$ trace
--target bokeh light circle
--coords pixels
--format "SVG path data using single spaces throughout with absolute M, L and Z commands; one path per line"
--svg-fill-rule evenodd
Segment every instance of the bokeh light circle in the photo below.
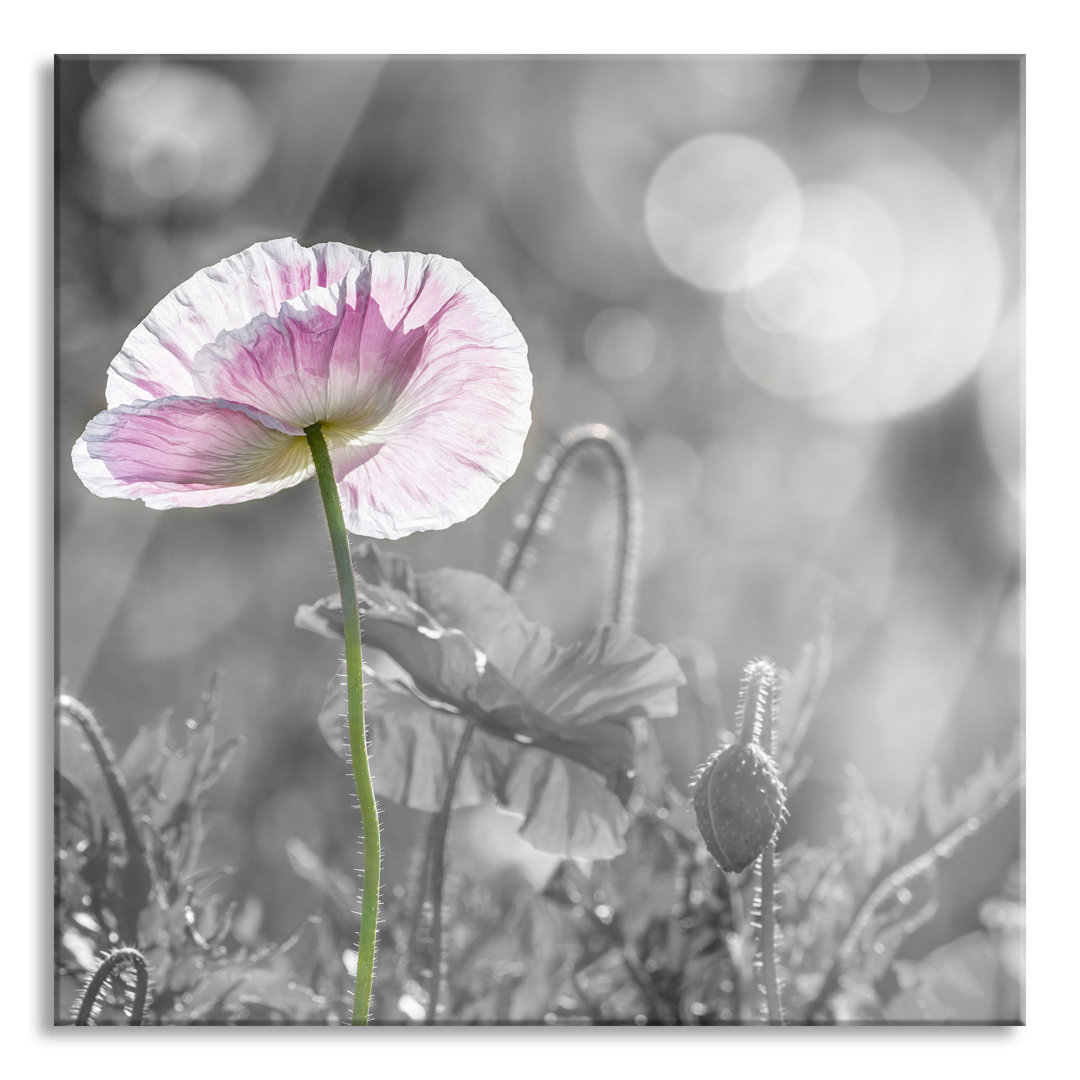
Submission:
M 164 128 L 147 131 L 134 142 L 129 155 L 129 167 L 131 178 L 142 191 L 156 199 L 174 199 L 189 192 L 198 181 L 202 168 L 202 156 L 198 144 L 187 132 L 177 129 Z
M 802 57 L 748 56 L 637 57 L 628 62 L 589 65 L 574 107 L 573 137 L 578 167 L 594 209 L 624 235 L 645 239 L 641 208 L 649 182 L 659 162 L 672 147 L 705 132 L 747 130 L 756 125 L 782 123 L 799 94 L 811 63 Z
M 926 148 L 902 136 L 855 136 L 860 162 L 845 179 L 880 204 L 894 224 L 902 246 L 902 271 L 880 324 L 873 358 L 835 394 L 815 399 L 814 410 L 833 419 L 860 422 L 888 419 L 928 406 L 952 391 L 978 368 L 997 325 L 1003 286 L 1002 257 L 996 233 L 986 210 L 951 170 Z
M 728 298 L 723 318 L 725 339 L 734 363 L 752 382 L 782 397 L 804 398 L 826 395 L 843 386 L 869 359 L 876 343 L 883 311 L 896 291 L 901 273 L 901 243 L 895 227 L 881 206 L 865 193 L 845 184 L 809 184 L 800 194 L 802 226 L 798 242 L 778 269 L 740 295 Z M 762 228 L 770 230 L 770 219 L 790 213 L 783 204 L 794 196 L 789 195 L 763 212 Z
M 137 62 L 126 62 L 118 67 L 113 60 L 90 57 L 88 67 L 92 79 L 102 92 L 118 98 L 132 98 L 146 92 L 157 78 L 161 69 L 161 62 L 157 57 L 141 57 Z
M 857 76 L 859 87 L 864 99 L 874 108 L 887 114 L 900 114 L 911 110 L 923 101 L 930 89 L 931 77 L 929 65 L 921 56 L 867 56 L 860 63 Z
M 1001 320 L 988 356 L 980 371 L 978 385 L 979 413 L 984 444 L 996 471 L 1005 488 L 1021 507 L 1025 504 L 1023 338 L 1024 302 L 1021 298 Z
M 761 387 L 782 397 L 809 398 L 827 394 L 841 387 L 868 361 L 877 339 L 877 301 L 870 281 L 856 261 L 839 249 L 808 243 L 800 245 L 786 266 L 742 297 L 733 297 L 724 312 L 724 335 L 734 362 L 747 377 Z
M 654 362 L 657 346 L 656 330 L 651 320 L 635 308 L 614 307 L 602 310 L 593 318 L 585 330 L 584 341 L 587 358 L 594 369 L 607 378 L 618 380 L 633 379 L 645 373 Z
M 997 323 L 1003 272 L 997 237 L 987 211 L 944 163 L 922 146 L 903 136 L 857 131 L 825 149 L 835 163 L 835 183 L 808 185 L 797 195 L 802 226 L 796 243 L 768 274 L 723 302 L 723 331 L 732 362 L 752 381 L 774 394 L 805 400 L 817 414 L 847 423 L 887 420 L 924 407 L 949 393 L 980 365 Z M 790 220 L 789 193 L 757 215 L 757 230 L 776 234 L 775 220 Z
M 193 207 L 226 206 L 247 189 L 265 164 L 272 145 L 268 125 L 243 90 L 222 72 L 187 64 L 137 61 L 123 64 L 99 78 L 100 89 L 83 114 L 79 133 L 93 167 L 84 177 L 86 195 L 110 216 L 129 217 L 168 209 L 180 202 Z
M 801 218 L 796 178 L 782 157 L 763 142 L 744 135 L 722 133 L 697 137 L 674 150 L 656 170 L 645 197 L 645 226 L 654 251 L 672 274 L 704 290 L 725 292 L 750 287 L 781 265 L 797 240 Z

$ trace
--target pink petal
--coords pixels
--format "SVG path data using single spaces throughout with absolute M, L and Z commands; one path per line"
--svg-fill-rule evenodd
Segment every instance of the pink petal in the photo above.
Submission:
M 333 456 L 346 527 L 354 533 L 377 538 L 394 539 L 419 530 L 446 528 L 477 513 L 518 466 L 528 423 L 520 420 L 523 408 L 527 417 L 527 404 L 508 405 L 477 394 L 475 384 L 462 390 L 458 400 L 449 397 L 413 414 L 382 443 L 346 447 Z
M 331 450 L 349 529 L 372 537 L 395 538 L 417 530 L 446 527 L 477 512 L 518 465 L 530 421 L 531 380 L 525 342 L 500 302 L 456 261 L 428 255 L 355 251 L 355 268 L 335 285 L 309 290 L 283 306 L 276 317 L 259 316 L 245 327 L 221 335 L 195 361 L 195 380 L 202 394 L 246 403 L 299 428 L 321 420 Z
M 138 498 L 154 509 L 234 503 L 262 497 L 298 483 L 313 473 L 313 465 L 303 433 L 247 406 L 220 400 L 171 397 L 156 401 L 115 407 L 94 417 L 72 450 L 73 466 L 85 485 L 98 496 Z
M 257 497 L 296 482 L 311 471 L 307 455 L 287 440 L 315 421 L 322 422 L 341 487 L 347 524 L 354 531 L 385 539 L 451 524 L 477 512 L 517 466 L 530 421 L 531 380 L 524 341 L 500 302 L 457 262 L 431 255 L 369 253 L 337 243 L 304 248 L 292 239 L 261 243 L 198 273 L 160 302 L 130 337 L 111 367 L 106 394 L 112 410 L 95 419 L 75 452 L 77 467 L 88 486 L 102 493 L 144 498 L 152 505 L 203 505 Z M 149 409 L 180 398 L 229 413 L 188 428 L 189 415 Z
M 487 289 L 456 262 L 434 256 L 377 253 L 372 256 L 372 296 L 378 300 L 385 327 L 392 328 L 387 345 L 388 377 L 408 384 L 396 397 L 392 410 L 366 435 L 332 451 L 347 525 L 351 531 L 373 537 L 396 538 L 418 530 L 443 528 L 476 514 L 518 466 L 529 425 L 532 388 L 526 344 L 505 309 Z M 366 331 L 374 339 L 379 325 Z
M 392 403 L 383 373 L 382 354 L 362 349 L 359 338 L 365 320 L 367 300 L 366 253 L 357 252 L 356 264 L 344 280 L 331 286 L 313 288 L 282 304 L 276 316 L 258 315 L 242 328 L 224 332 L 197 354 L 192 370 L 198 390 L 210 397 L 242 401 L 301 429 L 319 421 L 351 422 L 355 426 L 371 427 Z
M 311 288 L 337 283 L 355 263 L 355 249 L 339 244 L 326 244 L 308 248 L 289 238 L 259 243 L 195 274 L 161 301 L 129 336 L 110 366 L 105 396 L 109 407 L 170 396 L 198 396 L 191 372 L 195 355 L 222 332 L 244 326 L 259 314 L 275 316 L 284 302 Z

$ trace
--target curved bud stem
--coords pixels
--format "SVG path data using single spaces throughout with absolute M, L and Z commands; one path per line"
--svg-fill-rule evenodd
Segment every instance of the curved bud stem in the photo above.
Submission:
M 75 720 L 85 736 L 103 776 L 118 817 L 129 857 L 145 859 L 145 845 L 136 824 L 128 796 L 126 781 L 114 753 L 97 720 L 89 708 L 76 698 L 67 694 L 61 694 L 57 700 L 57 708 L 64 711 Z
M 520 585 L 525 569 L 526 558 L 537 538 L 549 529 L 572 464 L 585 453 L 593 450 L 603 456 L 613 481 L 618 508 L 615 561 L 609 600 L 604 619 L 629 628 L 633 622 L 639 559 L 641 524 L 641 502 L 636 468 L 628 444 L 617 432 L 603 424 L 588 424 L 567 431 L 539 466 L 527 508 L 520 517 L 517 535 L 506 545 L 501 556 L 498 579 L 508 593 L 514 594 Z
M 628 628 L 632 625 L 637 581 L 639 542 L 641 527 L 641 505 L 636 467 L 625 439 L 604 424 L 590 424 L 569 430 L 541 463 L 527 509 L 521 516 L 518 535 L 504 546 L 496 579 L 511 596 L 519 586 L 525 570 L 526 557 L 537 537 L 547 530 L 574 461 L 587 450 L 594 450 L 603 455 L 613 479 L 618 507 L 615 561 L 609 606 L 604 619 Z M 429 832 L 426 869 L 430 866 L 432 882 L 432 972 L 425 1022 L 432 1025 L 435 1020 L 442 979 L 442 932 L 445 849 L 450 813 L 458 778 L 475 729 L 475 721 L 471 718 L 459 741 L 440 811 Z
M 108 977 L 120 966 L 129 964 L 135 969 L 136 981 L 129 1018 L 129 1026 L 138 1026 L 142 1023 L 148 992 L 148 972 L 145 956 L 136 948 L 118 948 L 104 958 L 93 973 L 80 998 L 75 1019 L 75 1026 L 90 1026 L 100 993 Z
M 104 779 L 124 837 L 125 857 L 119 869 L 119 882 L 124 902 L 116 912 L 120 933 L 129 940 L 137 940 L 139 919 L 153 890 L 153 873 L 145 842 L 136 822 L 125 779 L 112 748 L 92 711 L 75 697 L 62 693 L 57 700 L 57 708 L 73 718 L 85 736 Z

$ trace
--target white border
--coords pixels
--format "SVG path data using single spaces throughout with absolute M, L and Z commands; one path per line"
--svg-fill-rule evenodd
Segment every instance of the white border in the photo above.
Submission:
M 262 1076 L 334 1071 L 341 1075 L 386 1075 L 548 1076 L 553 1068 L 583 1076 L 665 1076 L 722 1074 L 757 1063 L 770 1076 L 830 1075 L 1010 1077 L 1025 1072 L 1059 1075 L 1056 1052 L 1067 1062 L 1076 988 L 1075 897 L 1065 876 L 1076 861 L 1072 840 L 1077 764 L 1074 656 L 1080 518 L 1069 505 L 1076 483 L 1078 291 L 1075 57 L 1068 21 L 1046 3 L 767 3 L 738 6 L 667 0 L 661 4 L 559 2 L 350 5 L 263 4 L 226 7 L 224 0 L 155 5 L 141 2 L 21 6 L 6 22 L 5 103 L 5 323 L 4 371 L 8 453 L 4 475 L 18 502 L 6 515 L 4 573 L 5 685 L 16 683 L 16 696 L 4 695 L 3 912 L 3 1023 L 8 1061 L 44 1052 L 50 1071 L 86 1079 L 129 1071 L 166 1077 L 248 1070 Z M 529 1029 L 429 1032 L 186 1031 L 140 1034 L 52 1032 L 44 1026 L 49 926 L 47 863 L 40 849 L 49 826 L 28 826 L 30 808 L 47 811 L 47 792 L 38 788 L 43 725 L 48 725 L 52 657 L 40 656 L 51 617 L 42 611 L 41 583 L 50 577 L 51 534 L 41 534 L 52 468 L 36 469 L 29 460 L 45 446 L 43 384 L 51 388 L 51 295 L 40 296 L 51 272 L 51 155 L 51 132 L 42 99 L 55 53 L 114 52 L 266 53 L 343 51 L 359 53 L 690 52 L 903 52 L 1027 54 L 1028 168 L 1030 579 L 1028 614 L 1029 905 L 1027 1028 L 1010 1030 L 862 1029 L 838 1031 L 537 1031 Z

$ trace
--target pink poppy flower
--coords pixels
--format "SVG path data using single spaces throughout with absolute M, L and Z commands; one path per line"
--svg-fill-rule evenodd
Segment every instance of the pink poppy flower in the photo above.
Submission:
M 74 468 L 87 487 L 97 495 L 141 499 L 153 509 L 241 502 L 273 494 L 315 474 L 304 429 L 318 421 L 331 453 L 346 524 L 355 533 L 390 539 L 423 529 L 439 529 L 474 515 L 517 467 L 530 421 L 531 381 L 525 341 L 500 302 L 456 261 L 429 254 L 368 252 L 335 242 L 304 247 L 291 238 L 260 243 L 197 273 L 159 303 L 129 337 L 109 368 L 105 411 L 93 418 L 72 451 Z

